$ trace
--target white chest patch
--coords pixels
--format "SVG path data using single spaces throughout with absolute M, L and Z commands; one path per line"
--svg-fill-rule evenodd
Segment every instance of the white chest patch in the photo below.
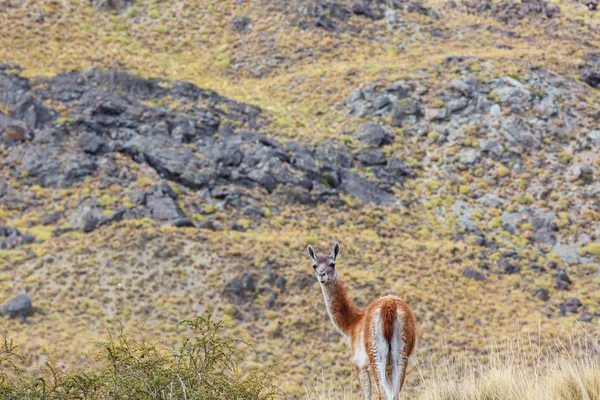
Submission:
M 364 332 L 361 332 L 358 340 L 352 350 L 353 357 L 352 358 L 353 364 L 360 368 L 365 368 L 369 365 L 369 361 L 364 342 Z

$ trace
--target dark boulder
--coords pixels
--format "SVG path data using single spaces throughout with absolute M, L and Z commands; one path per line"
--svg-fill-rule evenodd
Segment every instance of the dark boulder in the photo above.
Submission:
M 357 198 L 366 203 L 374 203 L 378 205 L 382 205 L 391 202 L 393 198 L 393 195 L 380 189 L 373 183 L 349 171 L 342 171 L 340 176 L 341 178 L 341 183 L 339 187 L 343 192 Z
M 521 269 L 521 267 L 515 264 L 511 263 L 509 258 L 508 257 L 504 257 L 498 262 L 498 266 L 503 274 L 513 274 L 520 273 Z
M 0 140 L 8 143 L 15 142 L 17 143 L 32 139 L 33 138 L 33 134 L 29 127 L 23 122 L 13 118 L 0 114 Z
M 567 274 L 566 270 L 562 269 L 559 270 L 555 272 L 555 288 L 559 290 L 569 290 L 571 286 L 572 282 L 571 278 Z
M 543 288 L 537 288 L 534 293 L 534 297 L 535 297 L 543 301 L 548 301 L 550 297 L 549 295 L 549 291 L 547 289 Z
M 561 316 L 564 316 L 568 313 L 577 313 L 582 305 L 581 301 L 577 298 L 571 297 L 567 297 L 569 298 L 565 298 L 563 302 L 560 306 L 560 312 Z
M 339 148 L 334 147 L 331 143 L 325 142 L 320 144 L 316 148 L 316 154 L 318 158 L 321 162 L 333 164 L 345 168 L 349 168 L 353 167 L 353 161 L 351 156 L 346 150 Z
M 380 147 L 384 145 L 390 144 L 392 140 L 392 135 L 388 133 L 385 129 L 378 124 L 374 122 L 367 122 L 360 125 L 355 132 L 355 136 L 358 140 L 367 145 L 375 146 Z
M 381 165 L 385 165 L 387 162 L 384 152 L 378 148 L 367 148 L 369 149 L 364 149 L 358 152 L 356 156 L 357 160 L 361 162 L 362 164 L 366 166 Z
M 7 316 L 10 318 L 19 318 L 24 319 L 29 316 L 33 315 L 34 310 L 31 299 L 27 293 L 23 292 L 16 296 L 8 302 L 4 304 L 0 310 L 0 314 Z
M 222 293 L 226 299 L 237 304 L 245 304 L 253 300 L 256 296 L 256 280 L 254 276 L 248 273 L 244 273 L 241 277 L 232 279 L 225 286 Z
M 150 216 L 154 219 L 160 221 L 173 221 L 185 217 L 184 214 L 175 202 L 176 197 L 175 193 L 167 182 L 162 181 L 153 187 L 153 191 L 146 196 L 145 204 L 150 213 Z
M 43 127 L 48 123 L 56 119 L 58 115 L 55 111 L 50 110 L 43 105 L 31 95 L 29 94 L 21 99 L 16 105 L 11 114 L 12 118 L 22 121 L 32 129 L 39 129 Z
M 462 271 L 462 276 L 468 278 L 473 279 L 477 281 L 484 281 L 485 279 L 485 275 L 481 272 L 469 267 L 467 267 Z
M 251 25 L 252 21 L 249 17 L 245 16 L 240 16 L 242 17 L 237 17 L 233 19 L 230 23 L 230 25 L 234 31 L 238 32 L 239 33 L 243 33 L 251 30 Z

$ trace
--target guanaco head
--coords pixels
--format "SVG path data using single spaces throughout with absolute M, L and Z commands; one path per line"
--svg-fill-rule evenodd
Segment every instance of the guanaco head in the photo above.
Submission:
M 336 242 L 333 247 L 331 254 L 326 256 L 318 256 L 314 249 L 311 245 L 308 245 L 307 250 L 310 257 L 313 261 L 313 267 L 315 271 L 317 279 L 321 284 L 333 281 L 337 278 L 337 272 L 335 268 L 337 257 L 340 251 L 340 245 Z

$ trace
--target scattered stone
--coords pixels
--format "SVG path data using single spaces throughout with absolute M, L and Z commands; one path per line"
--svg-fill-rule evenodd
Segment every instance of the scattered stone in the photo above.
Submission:
M 360 125 L 357 129 L 355 133 L 355 137 L 364 144 L 379 147 L 386 145 L 391 143 L 392 136 L 380 125 L 374 122 L 367 122 Z
M 250 18 L 246 16 L 240 16 L 242 17 L 237 17 L 232 20 L 230 24 L 233 30 L 234 30 L 239 33 L 244 33 L 251 30 L 251 26 L 252 22 Z
M 559 290 L 569 290 L 572 283 L 572 282 L 565 269 L 561 269 L 555 272 L 555 288 Z
M 504 257 L 498 262 L 498 266 L 503 274 L 511 274 L 520 273 L 521 269 L 521 267 L 510 262 L 508 257 Z
M 81 231 L 85 233 L 91 232 L 96 229 L 96 228 L 103 219 L 102 209 L 94 205 L 82 204 L 77 211 L 71 219 L 71 224 L 74 229 Z
M 585 71 L 582 77 L 583 81 L 593 88 L 600 88 L 600 72 L 598 71 L 592 70 L 588 70 L 586 71 Z
M 127 8 L 133 4 L 134 0 L 92 0 L 92 4 L 94 8 L 100 11 L 121 11 Z
M 343 192 L 359 199 L 364 202 L 368 203 L 371 202 L 380 205 L 388 203 L 392 200 L 393 195 L 380 189 L 374 184 L 367 180 L 349 171 L 343 171 L 341 174 L 341 183 L 340 188 Z
M 380 165 L 385 165 L 387 162 L 384 152 L 378 148 L 370 148 L 361 150 L 357 153 L 356 157 L 362 164 L 367 166 Z
M 34 314 L 34 310 L 31 299 L 27 293 L 23 292 L 16 296 L 8 302 L 4 304 L 0 310 L 1 314 L 10 318 L 20 318 L 24 320 L 27 316 L 28 317 Z
M 231 301 L 237 304 L 244 304 L 253 300 L 256 295 L 256 285 L 255 276 L 245 273 L 239 278 L 234 278 L 226 284 L 223 290 L 223 295 Z
M 549 300 L 550 299 L 549 292 L 547 289 L 543 288 L 537 288 L 534 293 L 534 297 L 535 297 L 545 302 Z
M 463 271 L 462 273 L 463 277 L 469 278 L 473 279 L 477 281 L 485 281 L 485 275 L 481 272 L 469 267 L 466 267 Z
M 174 192 L 168 183 L 163 181 L 155 185 L 152 192 L 146 196 L 145 204 L 149 211 L 152 218 L 159 221 L 176 221 L 185 216 L 175 202 L 176 197 Z
M 469 148 L 464 150 L 459 154 L 459 158 L 460 162 L 466 166 L 470 167 L 476 164 L 479 160 L 479 156 L 478 151 L 472 148 Z
M 577 313 L 582 305 L 581 301 L 577 298 L 571 297 L 567 297 L 569 298 L 565 298 L 563 302 L 560 306 L 560 310 L 561 316 L 565 316 L 567 312 L 568 313 Z
M 599 2 L 598 0 L 582 0 L 582 3 L 590 10 L 597 10 Z
M 593 321 L 593 317 L 594 317 L 588 310 L 585 306 L 580 316 L 577 320 L 579 322 L 584 322 L 589 323 Z

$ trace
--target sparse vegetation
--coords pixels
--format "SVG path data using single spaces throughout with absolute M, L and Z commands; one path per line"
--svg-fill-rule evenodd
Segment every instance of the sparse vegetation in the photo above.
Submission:
M 44 364 L 39 374 L 25 373 L 18 367 L 26 358 L 18 353 L 17 347 L 4 331 L 0 353 L 0 396 L 5 399 L 53 399 L 57 400 L 82 399 L 125 399 L 270 400 L 278 398 L 273 372 L 263 368 L 244 373 L 238 366 L 249 344 L 241 340 L 227 337 L 222 322 L 214 322 L 210 315 L 192 320 L 185 320 L 178 323 L 179 342 L 171 348 L 145 340 L 143 328 L 128 332 L 120 323 L 116 324 L 107 341 L 98 343 L 92 366 L 85 368 L 78 366 L 67 372 L 57 360 L 52 358 Z

